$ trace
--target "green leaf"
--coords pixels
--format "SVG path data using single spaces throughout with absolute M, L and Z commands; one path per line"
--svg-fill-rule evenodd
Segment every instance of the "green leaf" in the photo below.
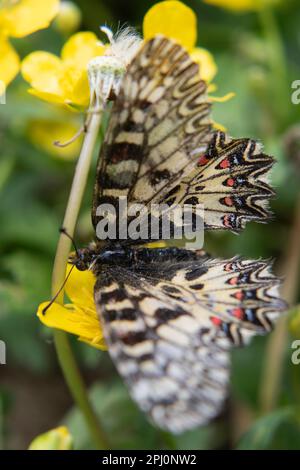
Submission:
M 299 449 L 300 445 L 300 426 L 297 420 L 295 408 L 290 407 L 280 409 L 258 420 L 248 432 L 241 439 L 237 447 L 238 449 L 249 450 L 288 450 Z
M 118 449 L 157 449 L 159 444 L 158 432 L 152 427 L 130 398 L 123 384 L 119 381 L 103 385 L 99 383 L 95 384 L 90 391 L 90 398 L 94 408 L 101 421 L 103 429 L 109 437 L 113 448 Z M 93 444 L 83 418 L 79 410 L 74 408 L 68 414 L 63 421 L 70 431 L 74 439 L 74 449 L 93 449 Z

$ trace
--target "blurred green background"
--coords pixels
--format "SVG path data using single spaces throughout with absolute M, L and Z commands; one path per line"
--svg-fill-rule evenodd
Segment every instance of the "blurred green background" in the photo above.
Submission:
M 68 425 L 74 437 L 76 449 L 93 447 L 79 413 L 74 408 L 56 359 L 51 331 L 42 326 L 35 315 L 37 305 L 50 296 L 51 271 L 58 235 L 73 175 L 76 150 L 54 155 L 35 129 L 42 125 L 51 140 L 57 139 L 57 125 L 67 121 L 77 128 L 82 123 L 82 116 L 67 114 L 27 94 L 27 85 L 20 76 L 8 88 L 6 105 L 0 105 L 0 257 L 0 337 L 7 345 L 7 365 L 0 365 L 0 448 L 23 449 L 38 434 L 63 423 Z M 232 91 L 237 94 L 230 102 L 214 105 L 213 116 L 216 121 L 222 123 L 233 137 L 251 137 L 263 141 L 266 152 L 275 156 L 278 162 L 272 174 L 272 182 L 276 188 L 277 196 L 271 203 L 275 218 L 269 225 L 249 224 L 241 235 L 225 234 L 206 234 L 205 248 L 214 255 L 228 257 L 238 254 L 250 257 L 275 258 L 275 272 L 285 277 L 284 294 L 293 306 L 299 301 L 299 280 L 297 274 L 299 263 L 300 211 L 299 173 L 300 169 L 300 106 L 291 103 L 292 82 L 300 78 L 299 47 L 300 8 L 298 0 L 281 1 L 272 12 L 238 14 L 194 0 L 184 2 L 193 8 L 198 17 L 198 45 L 212 51 L 218 66 L 216 95 L 221 96 Z M 300 365 L 293 365 L 291 359 L 293 338 L 300 338 L 300 326 L 283 337 L 283 368 L 280 379 L 278 400 L 272 410 L 261 399 L 264 383 L 264 364 L 272 368 L 275 364 L 267 348 L 269 337 L 255 339 L 249 347 L 234 352 L 230 395 L 223 414 L 208 426 L 175 438 L 155 430 L 132 403 L 107 354 L 93 349 L 71 338 L 83 374 L 90 388 L 93 401 L 115 449 L 159 449 L 163 448 L 194 449 L 243 448 L 252 449 L 300 449 Z M 77 0 L 82 16 L 81 30 L 91 30 L 100 35 L 98 26 L 105 23 L 115 29 L 120 24 L 127 23 L 141 29 L 143 16 L 154 2 L 147 0 Z M 59 53 L 66 37 L 52 26 L 48 29 L 13 42 L 21 56 L 38 49 Z M 96 154 L 76 233 L 78 245 L 84 245 L 93 238 L 90 216 L 91 197 L 96 161 Z

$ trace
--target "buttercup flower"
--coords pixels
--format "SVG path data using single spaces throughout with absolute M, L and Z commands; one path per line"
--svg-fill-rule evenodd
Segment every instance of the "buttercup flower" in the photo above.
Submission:
M 17 1 L 11 0 L 2 0 L 0 4 L 0 79 L 6 86 L 12 81 L 19 71 L 20 65 L 20 60 L 18 55 L 14 48 L 9 41 L 9 37 L 16 38 L 21 38 L 41 29 L 48 27 L 51 22 L 59 10 L 59 0 L 21 0 Z
M 43 310 L 50 302 L 45 302 L 39 305 L 37 314 L 39 318 L 46 326 L 63 330 L 78 336 L 80 340 L 86 342 L 92 346 L 102 350 L 106 349 L 100 322 L 95 308 L 93 291 L 95 282 L 95 277 L 91 271 L 79 271 L 75 266 L 66 284 L 66 292 L 72 303 L 63 305 L 53 302 L 44 315 Z M 68 264 L 67 275 L 73 266 Z
M 37 51 L 26 57 L 22 64 L 22 76 L 31 84 L 30 93 L 44 100 L 72 108 L 81 110 L 86 109 L 90 101 L 90 95 L 95 88 L 99 87 L 99 80 L 91 81 L 91 93 L 89 88 L 88 75 L 88 64 L 91 72 L 99 66 L 105 67 L 102 57 L 112 56 L 124 63 L 125 67 L 129 62 L 139 43 L 138 37 L 128 29 L 122 31 L 114 37 L 108 28 L 103 28 L 110 40 L 110 44 L 104 44 L 100 42 L 94 33 L 88 32 L 77 33 L 70 38 L 63 47 L 60 58 L 47 52 Z M 195 47 L 197 36 L 197 22 L 195 13 L 188 7 L 178 0 L 167 0 L 158 3 L 148 10 L 144 18 L 143 27 L 144 38 L 149 39 L 157 34 L 161 34 L 174 39 L 186 48 L 193 58 L 200 66 L 200 72 L 203 79 L 210 83 L 217 71 L 214 59 L 210 52 L 202 48 Z M 223 99 L 228 99 L 233 95 L 229 95 Z
M 194 61 L 199 64 L 201 77 L 206 81 L 209 82 L 213 79 L 217 71 L 217 67 L 211 53 L 205 49 L 196 47 L 197 35 L 197 18 L 193 10 L 180 1 L 174 0 L 166 0 L 156 4 L 148 10 L 144 18 L 143 25 L 143 33 L 144 39 L 150 39 L 159 33 L 173 39 L 186 48 L 191 55 Z
M 204 0 L 204 2 L 211 5 L 223 7 L 230 10 L 237 12 L 257 11 L 267 6 L 271 6 L 277 4 L 280 0 Z
M 89 103 L 90 94 L 87 73 L 87 64 L 95 56 L 102 55 L 104 51 L 104 47 L 99 41 L 96 35 L 91 32 L 80 32 L 70 37 L 62 49 L 60 58 L 51 53 L 40 51 L 36 51 L 28 55 L 22 63 L 21 71 L 24 79 L 30 83 L 31 87 L 29 90 L 30 93 L 46 101 L 78 109 L 87 107 Z
M 60 4 L 60 8 L 58 14 L 55 19 L 54 23 L 54 27 L 63 34 L 69 35 L 73 33 L 78 29 L 81 22 L 82 18 L 81 12 L 79 8 L 74 2 L 67 0 L 63 0 Z

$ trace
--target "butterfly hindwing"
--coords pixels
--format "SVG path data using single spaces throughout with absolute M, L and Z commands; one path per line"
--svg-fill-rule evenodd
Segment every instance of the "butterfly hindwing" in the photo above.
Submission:
M 231 139 L 222 132 L 215 132 L 206 152 L 198 155 L 198 162 L 194 169 L 164 196 L 161 202 L 166 203 L 170 206 L 178 204 L 180 206 L 187 204 L 194 206 L 201 204 L 204 210 L 204 229 L 228 229 L 234 231 L 239 231 L 244 227 L 246 222 L 251 220 L 261 222 L 266 221 L 270 216 L 267 206 L 267 202 L 275 194 L 267 182 L 267 174 L 274 162 L 273 158 L 263 153 L 261 145 L 256 141 L 249 139 Z
M 223 403 L 229 378 L 229 361 L 228 352 L 231 346 L 244 344 L 255 334 L 262 334 L 270 329 L 272 322 L 285 305 L 278 298 L 277 282 L 271 274 L 267 263 L 236 260 L 224 261 L 212 260 L 202 253 L 171 248 L 154 250 L 140 249 L 134 252 L 135 264 L 126 266 L 109 265 L 96 268 L 97 278 L 95 289 L 95 301 L 111 356 L 119 372 L 124 379 L 133 398 L 158 426 L 173 432 L 180 432 L 207 422 L 219 412 Z
M 92 220 L 95 227 L 97 223 L 96 209 L 100 204 L 107 203 L 117 206 L 119 196 L 127 197 L 127 203 L 141 203 L 147 205 L 151 202 L 155 202 L 186 174 L 191 170 L 195 161 L 194 151 L 198 148 L 204 151 L 211 136 L 210 107 L 206 94 L 206 85 L 200 78 L 198 65 L 193 62 L 188 54 L 181 46 L 166 38 L 159 36 L 147 41 L 129 66 L 123 80 L 120 92 L 113 106 L 109 125 L 99 160 L 94 195 Z

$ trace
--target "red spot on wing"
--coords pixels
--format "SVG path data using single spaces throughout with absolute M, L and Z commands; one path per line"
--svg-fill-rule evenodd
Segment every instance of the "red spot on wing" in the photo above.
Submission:
M 220 318 L 213 316 L 210 318 L 212 322 L 215 326 L 220 326 L 222 324 L 222 320 Z
M 232 187 L 234 186 L 235 182 L 234 178 L 228 178 L 226 182 L 226 185 Z
M 236 308 L 232 310 L 232 315 L 239 319 L 243 319 L 244 317 L 244 310 L 241 308 Z
M 243 291 L 238 291 L 240 292 L 237 292 L 233 295 L 236 299 L 241 301 L 242 299 L 243 301 L 244 295 Z
M 232 263 L 227 263 L 224 267 L 224 269 L 227 273 L 228 272 L 232 271 Z
M 225 169 L 229 167 L 230 167 L 230 163 L 228 158 L 225 158 L 224 161 L 223 159 L 219 165 L 220 168 Z
M 230 197 L 228 196 L 224 198 L 224 201 L 225 205 L 230 206 L 234 205 L 233 204 L 233 199 Z
M 201 166 L 206 165 L 208 163 L 209 159 L 204 155 L 202 155 L 198 160 L 198 165 Z
M 231 285 L 237 285 L 239 280 L 239 279 L 238 277 L 234 277 L 230 279 L 229 279 L 228 283 Z
M 232 227 L 231 220 L 229 216 L 230 215 L 225 215 L 223 218 L 223 223 L 225 227 L 230 228 Z

